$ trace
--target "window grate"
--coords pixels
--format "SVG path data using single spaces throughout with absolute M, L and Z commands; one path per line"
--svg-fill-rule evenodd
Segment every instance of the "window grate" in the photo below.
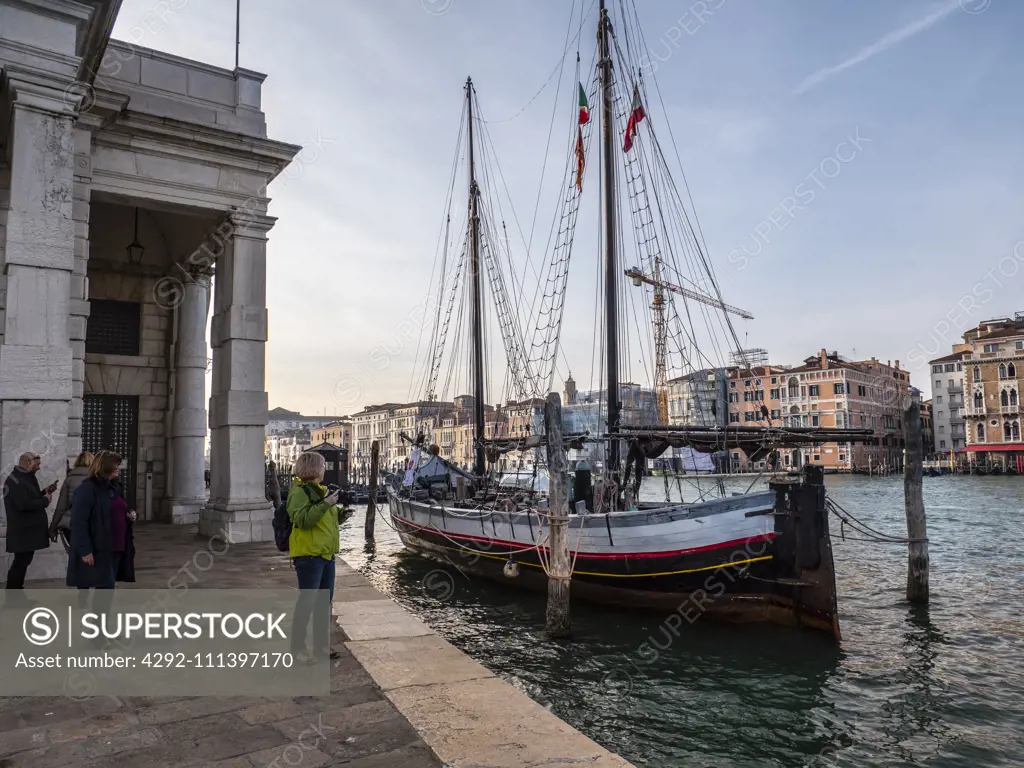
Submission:
M 112 300 L 90 300 L 90 315 L 88 319 L 85 352 L 90 353 L 129 356 L 138 356 L 140 350 L 141 304 L 137 303 Z
M 83 399 L 82 442 L 83 450 L 96 453 L 102 450 L 112 450 L 123 458 L 121 478 L 130 508 L 136 508 L 136 458 L 137 454 L 139 398 L 135 396 L 85 395 Z

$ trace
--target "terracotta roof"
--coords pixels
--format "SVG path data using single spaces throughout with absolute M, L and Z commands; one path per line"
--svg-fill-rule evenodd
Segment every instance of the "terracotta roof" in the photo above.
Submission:
M 827 370 L 821 368 L 819 358 L 815 358 L 813 363 L 806 364 L 798 367 L 789 369 L 784 372 L 785 376 L 794 373 Z M 863 368 L 856 364 L 829 359 L 829 363 L 828 370 L 840 369 L 840 368 L 860 371 L 864 372 Z
M 990 339 L 1001 338 L 1005 338 L 1017 336 L 1024 336 L 1024 327 L 1017 328 L 1010 328 L 998 330 L 984 335 L 979 335 L 975 341 L 986 341 Z
M 770 366 L 752 366 L 749 370 L 744 368 L 730 369 L 727 375 L 727 379 L 741 379 L 750 378 L 751 376 L 758 377 L 778 375 L 788 372 L 788 369 L 785 369 L 780 366 Z
M 960 361 L 967 353 L 965 350 L 960 352 L 955 352 L 949 355 L 931 360 L 929 364 L 935 364 L 939 363 Z

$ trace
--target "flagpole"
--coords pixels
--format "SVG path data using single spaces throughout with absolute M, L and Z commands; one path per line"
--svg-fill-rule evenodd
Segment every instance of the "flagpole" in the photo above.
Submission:
M 236 39 L 235 62 L 235 69 L 239 69 L 240 36 L 240 12 L 241 0 L 236 0 Z

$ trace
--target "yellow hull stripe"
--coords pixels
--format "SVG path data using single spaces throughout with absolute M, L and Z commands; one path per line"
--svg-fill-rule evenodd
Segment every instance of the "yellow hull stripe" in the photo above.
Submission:
M 597 573 L 574 570 L 572 575 L 582 575 L 612 578 L 644 578 L 681 575 L 755 563 L 772 559 L 771 554 L 739 561 L 732 561 L 716 565 L 707 566 L 699 568 L 657 573 L 625 574 Z M 508 557 L 480 553 L 460 548 L 437 545 L 430 546 L 459 553 L 465 553 L 494 560 L 505 561 Z M 518 565 L 524 565 L 540 569 L 542 565 L 526 562 L 517 561 Z

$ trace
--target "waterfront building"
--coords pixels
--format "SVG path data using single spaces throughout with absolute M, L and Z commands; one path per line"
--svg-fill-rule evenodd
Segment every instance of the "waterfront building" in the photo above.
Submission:
M 782 412 L 781 390 L 785 385 L 785 367 L 764 365 L 748 369 L 734 368 L 727 372 L 727 418 L 729 426 L 781 426 Z M 766 468 L 767 458 L 763 457 L 752 464 L 743 450 L 735 449 L 730 451 L 730 471 L 759 471 Z
M 436 442 L 439 436 L 438 431 L 445 415 L 455 407 L 453 402 L 431 401 L 420 401 L 394 406 L 389 417 L 388 430 L 388 449 L 386 461 L 383 451 L 381 455 L 382 466 L 386 465 L 390 471 L 396 472 L 404 469 L 410 454 L 411 444 L 402 438 L 403 434 L 411 440 L 415 440 L 422 433 L 425 437 L 425 446 Z
M 363 411 L 351 416 L 352 443 L 355 451 L 349 454 L 350 471 L 354 482 L 364 483 L 368 482 L 371 465 L 371 447 L 374 440 L 379 444 L 378 470 L 385 470 L 389 450 L 390 422 L 394 409 L 402 406 L 394 403 L 386 403 L 381 405 L 366 406 Z
M 728 423 L 728 376 L 732 368 L 720 367 L 705 369 L 671 379 L 668 383 L 669 424 L 675 426 L 725 427 Z M 665 458 L 671 460 L 677 468 L 683 468 L 694 462 L 690 449 L 671 449 L 671 453 L 666 452 Z M 726 471 L 730 454 L 726 450 L 709 455 L 717 471 Z
M 933 401 L 930 399 L 920 402 L 920 414 L 922 425 L 922 435 L 923 451 L 924 455 L 928 455 L 934 444 Z
M 954 353 L 930 361 L 932 390 L 932 415 L 933 439 L 930 449 L 937 454 L 943 454 L 939 458 L 947 457 L 950 451 L 959 452 L 963 450 L 966 444 L 966 431 L 964 411 L 964 371 L 963 358 L 970 348 L 969 344 L 954 345 Z
M 669 425 L 714 426 L 725 426 L 728 422 L 728 376 L 731 368 L 721 368 L 705 369 L 671 379 L 668 384 Z
M 311 430 L 311 440 L 313 445 L 319 445 L 323 443 L 328 443 L 347 450 L 351 454 L 353 447 L 353 438 L 352 419 L 347 416 L 328 423 Z
M 342 417 L 334 416 L 305 416 L 298 412 L 292 411 L 279 407 L 268 411 L 268 420 L 265 430 L 266 436 L 291 434 L 297 430 L 311 431 L 337 421 Z
M 267 438 L 267 447 L 266 460 L 275 462 L 277 467 L 282 469 L 293 467 L 300 454 L 308 450 L 314 445 L 321 444 L 311 440 L 310 433 L 297 432 L 292 435 L 275 435 Z
M 242 68 L 224 69 L 109 38 L 121 4 L 113 0 L 0 0 L 0 87 L 4 116 L 0 127 L 0 251 L 0 464 L 10 468 L 26 450 L 42 455 L 41 479 L 62 482 L 69 462 L 83 450 L 114 449 L 125 459 L 121 471 L 129 504 L 146 520 L 199 526 L 199 533 L 238 542 L 272 539 L 272 509 L 264 494 L 263 458 L 268 409 L 264 365 L 267 334 L 266 281 L 267 240 L 276 219 L 268 215 L 267 185 L 287 167 L 301 148 L 269 139 L 260 97 L 265 76 Z M 67 565 L 63 550 L 52 548 L 35 556 L 28 578 L 62 577 Z M 209 426 L 211 451 L 209 500 L 204 477 L 204 450 Z M 216 269 L 209 353 L 207 335 L 212 269 Z M 211 368 L 213 375 L 208 414 L 204 379 Z
M 1024 312 L 1017 312 L 1013 318 L 1002 318 L 985 321 L 964 334 L 964 342 L 968 349 L 964 352 L 965 393 L 966 451 L 972 463 L 996 464 L 1004 468 L 1009 465 L 1020 471 L 1019 466 L 1024 458 L 1024 440 L 1021 433 L 1021 383 L 1024 379 Z
M 807 427 L 872 428 L 876 436 L 871 443 L 826 443 L 782 451 L 783 468 L 796 468 L 811 463 L 833 471 L 857 471 L 896 470 L 902 465 L 904 444 L 902 415 L 910 389 L 910 374 L 899 366 L 899 361 L 883 363 L 875 358 L 857 362 L 848 360 L 837 353 L 821 349 L 818 355 L 807 358 L 802 365 L 786 371 L 780 393 L 780 406 L 784 425 Z

